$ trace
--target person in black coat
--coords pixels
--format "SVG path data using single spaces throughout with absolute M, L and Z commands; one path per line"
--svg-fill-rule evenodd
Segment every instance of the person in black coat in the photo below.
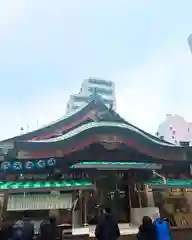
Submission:
M 54 240 L 56 236 L 56 218 L 51 216 L 52 217 L 49 217 L 41 222 L 40 227 L 40 239 L 43 240 Z
M 113 216 L 110 208 L 106 208 L 104 211 L 104 214 L 99 221 L 96 227 L 95 232 L 95 237 L 99 240 L 117 240 L 120 235 L 120 231 L 118 225 Z
M 0 229 L 1 227 L 0 232 L 0 240 L 9 240 L 11 238 L 13 229 L 12 226 L 12 222 L 7 220 L 2 220 L 1 224 L 0 225 Z
M 156 230 L 150 217 L 146 216 L 143 217 L 143 222 L 141 226 L 139 227 L 139 231 L 137 236 L 138 240 L 155 240 L 157 239 L 156 234 Z

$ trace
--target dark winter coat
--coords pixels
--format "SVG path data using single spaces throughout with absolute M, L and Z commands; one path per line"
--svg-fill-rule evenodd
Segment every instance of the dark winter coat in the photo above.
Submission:
M 56 224 L 51 222 L 50 219 L 49 219 L 42 221 L 42 223 L 40 225 L 40 236 L 41 240 L 50 240 L 55 239 L 56 233 Z
M 34 224 L 29 220 L 19 220 L 21 221 L 16 221 L 13 225 L 12 237 L 10 238 L 13 240 L 32 240 L 34 235 Z
M 143 217 L 143 222 L 141 226 L 139 227 L 139 231 L 137 236 L 139 240 L 156 240 L 157 238 L 156 229 L 150 217 L 146 216 Z
M 8 222 L 2 222 L 0 228 L 1 226 L 0 235 L 0 240 L 9 240 L 11 238 L 12 234 L 12 223 L 7 221 Z
M 95 231 L 95 235 L 98 240 L 116 240 L 120 235 L 120 231 L 117 223 L 111 214 L 105 214 L 100 220 L 96 227 Z

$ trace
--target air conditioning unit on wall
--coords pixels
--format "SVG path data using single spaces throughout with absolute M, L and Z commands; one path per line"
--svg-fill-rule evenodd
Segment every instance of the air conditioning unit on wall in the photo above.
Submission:
M 185 147 L 189 147 L 190 143 L 189 141 L 180 141 L 180 146 Z

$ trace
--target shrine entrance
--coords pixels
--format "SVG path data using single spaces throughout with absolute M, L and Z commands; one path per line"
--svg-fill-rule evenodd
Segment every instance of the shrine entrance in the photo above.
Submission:
M 131 222 L 131 212 L 132 208 L 137 209 L 147 207 L 147 201 L 144 186 L 137 181 L 137 176 L 141 176 L 141 179 L 152 175 L 153 174 L 152 170 L 161 168 L 161 165 L 153 163 L 131 162 L 81 162 L 71 166 L 71 168 L 80 169 L 92 169 L 99 170 L 94 180 L 96 188 L 96 192 L 91 192 L 87 198 L 87 216 L 89 225 L 96 224 L 103 208 L 104 207 L 110 207 L 119 223 Z

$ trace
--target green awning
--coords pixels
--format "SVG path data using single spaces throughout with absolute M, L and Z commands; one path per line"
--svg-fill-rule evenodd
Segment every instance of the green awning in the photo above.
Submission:
M 175 188 L 192 188 L 192 180 L 190 179 L 166 179 L 166 184 L 163 183 L 165 182 L 161 179 L 154 179 L 156 180 L 151 180 L 144 183 L 148 185 L 152 188 L 155 189 Z
M 162 168 L 161 164 L 152 163 L 146 162 L 101 162 L 97 161 L 99 162 L 82 162 L 72 165 L 71 168 L 79 168 L 83 169 L 90 168 L 94 169 L 95 168 L 100 170 L 115 169 L 150 169 L 154 170 L 156 169 L 160 169 Z
M 84 180 L 71 180 L 67 181 L 36 181 L 18 182 L 0 182 L 0 191 L 7 190 L 19 190 L 19 189 L 24 191 L 34 189 L 32 190 L 45 189 L 73 189 L 86 188 L 93 187 L 93 185 L 91 182 Z

